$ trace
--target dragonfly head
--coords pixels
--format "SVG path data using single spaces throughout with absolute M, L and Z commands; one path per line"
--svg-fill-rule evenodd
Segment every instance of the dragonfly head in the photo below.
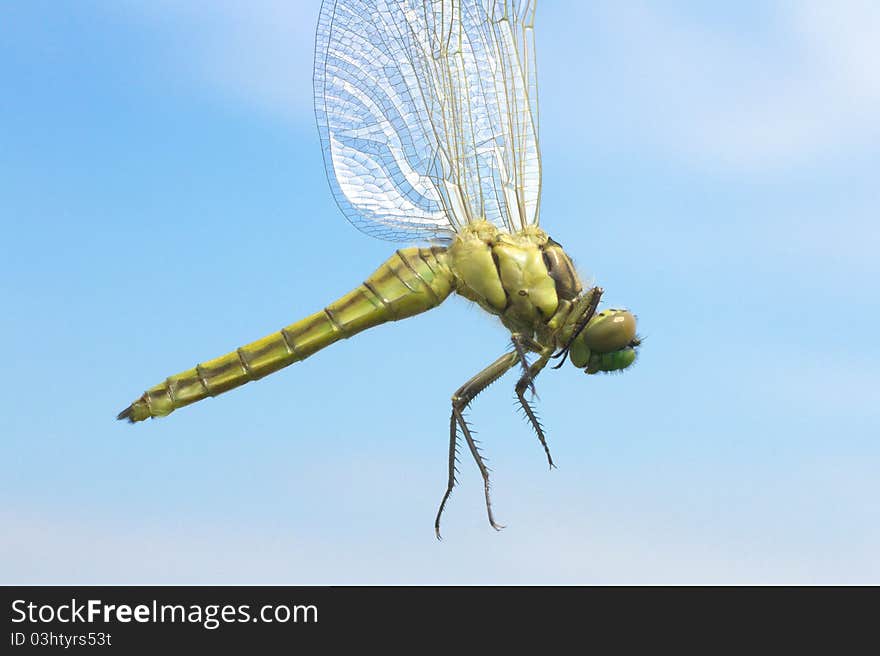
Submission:
M 635 360 L 641 340 L 636 334 L 636 318 L 631 312 L 621 309 L 608 309 L 597 313 L 573 342 L 570 349 L 571 362 L 577 367 L 585 370 L 587 374 L 620 371 L 630 366 Z

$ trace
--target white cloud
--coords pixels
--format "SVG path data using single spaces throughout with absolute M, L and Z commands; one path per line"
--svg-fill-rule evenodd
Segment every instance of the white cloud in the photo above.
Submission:
M 226 0 L 179 2 L 171 0 L 132 0 L 123 6 L 129 20 L 141 24 L 161 37 L 168 50 L 168 63 L 176 66 L 175 74 L 185 76 L 236 102 L 284 119 L 306 122 L 312 121 L 312 99 L 311 76 L 315 31 L 320 2 L 286 2 L 282 0 L 257 0 L 247 3 Z M 113 3 L 110 10 L 119 11 L 119 6 Z
M 880 4 L 865 0 L 830 3 L 816 0 L 763 5 L 738 23 L 722 13 L 684 13 L 680 8 L 645 2 L 562 5 L 543 3 L 538 24 L 541 79 L 555 79 L 568 96 L 566 121 L 587 106 L 598 137 L 617 147 L 627 143 L 642 149 L 658 147 L 665 156 L 684 156 L 700 163 L 762 173 L 817 161 L 863 148 L 880 136 Z M 226 97 L 269 114 L 302 123 L 312 122 L 311 54 L 320 1 L 290 3 L 278 0 L 243 3 L 228 1 L 176 3 L 170 0 L 132 1 L 125 6 L 129 16 L 161 34 L 176 70 Z M 588 64 L 577 73 L 562 64 L 574 56 Z
M 759 532 L 761 520 L 739 528 L 747 533 L 731 539 L 718 534 L 680 525 L 675 512 L 656 514 L 586 515 L 584 509 L 555 506 L 550 518 L 545 511 L 505 516 L 519 523 L 499 535 L 487 529 L 480 513 L 478 523 L 447 530 L 447 540 L 438 546 L 428 525 L 414 531 L 412 522 L 403 522 L 400 535 L 366 534 L 354 552 L 349 542 L 329 530 L 302 532 L 286 524 L 235 523 L 235 529 L 171 518 L 160 523 L 74 518 L 68 513 L 34 514 L 32 509 L 0 513 L 9 538 L 0 542 L 0 555 L 7 568 L 0 567 L 0 579 L 5 584 L 207 584 L 474 583 L 519 583 L 766 582 L 856 581 L 873 580 L 875 572 L 857 549 L 852 560 L 818 574 L 811 573 L 814 554 L 808 552 L 795 558 L 786 544 L 768 550 Z M 707 511 L 699 508 L 686 521 L 697 521 Z M 389 544 L 394 544 L 395 558 L 389 559 Z M 539 557 L 552 552 L 553 558 Z
M 811 1 L 774 4 L 768 16 L 750 18 L 750 29 L 733 29 L 719 16 L 697 18 L 675 13 L 654 4 L 606 4 L 599 15 L 610 56 L 624 73 L 613 90 L 621 93 L 617 100 L 635 108 L 626 127 L 636 126 L 637 138 L 704 160 L 761 172 L 810 161 L 876 140 L 880 133 L 880 43 L 880 5 L 857 0 L 838 3 Z

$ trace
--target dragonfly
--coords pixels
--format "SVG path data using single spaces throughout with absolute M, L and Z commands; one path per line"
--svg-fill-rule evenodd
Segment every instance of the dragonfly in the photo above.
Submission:
M 442 514 L 457 482 L 459 450 L 463 439 L 481 475 L 489 525 L 501 530 L 491 507 L 489 470 L 465 414 L 474 398 L 512 369 L 520 371 L 514 390 L 518 403 L 543 448 L 550 468 L 554 466 L 543 427 L 534 409 L 536 377 L 553 361 L 557 369 L 567 360 L 587 374 L 619 372 L 634 364 L 640 344 L 634 313 L 622 308 L 599 309 L 603 288 L 584 285 L 569 255 L 540 227 L 541 170 L 534 33 L 534 0 L 323 0 L 318 22 L 314 63 L 314 104 L 327 178 L 338 206 L 353 225 L 368 235 L 405 244 L 352 291 L 317 312 L 266 337 L 170 377 L 146 391 L 117 417 L 134 423 L 164 415 L 208 397 L 213 397 L 300 361 L 338 341 L 387 322 L 400 320 L 434 309 L 454 293 L 497 317 L 511 335 L 506 352 L 464 383 L 452 394 L 446 486 L 433 523 L 438 539 Z

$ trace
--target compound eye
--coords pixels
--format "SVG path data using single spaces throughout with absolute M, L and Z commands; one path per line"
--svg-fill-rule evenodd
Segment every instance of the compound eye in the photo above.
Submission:
M 635 337 L 636 331 L 636 320 L 634 315 L 626 310 L 612 309 L 600 312 L 592 319 L 582 332 L 580 336 L 587 348 L 591 351 L 599 353 L 608 353 L 622 349 L 631 343 Z

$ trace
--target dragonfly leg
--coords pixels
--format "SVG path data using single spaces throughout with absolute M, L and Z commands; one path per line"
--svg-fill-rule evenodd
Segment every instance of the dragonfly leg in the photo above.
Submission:
M 518 333 L 511 334 L 511 339 L 523 370 L 523 378 L 527 379 L 529 388 L 534 396 L 537 396 L 536 390 L 532 378 L 529 373 L 530 367 L 526 353 L 527 348 L 540 351 L 541 349 L 535 345 L 534 341 Z
M 457 433 L 458 431 L 456 418 L 454 414 L 450 416 L 450 438 L 448 462 L 448 478 L 447 487 L 440 504 L 435 520 L 435 534 L 438 540 L 442 539 L 440 532 L 440 519 L 446 504 L 456 483 L 458 456 Z
M 504 528 L 495 521 L 491 506 L 489 478 L 489 471 L 484 462 L 464 416 L 464 412 L 472 400 L 481 392 L 498 379 L 519 361 L 520 357 L 515 351 L 503 355 L 460 387 L 452 396 L 452 413 L 450 419 L 450 438 L 447 487 L 440 504 L 435 520 L 435 534 L 440 540 L 440 519 L 456 482 L 456 464 L 458 431 L 460 429 L 483 478 L 486 507 L 490 525 L 497 530 Z
M 535 431 L 543 447 L 551 469 L 556 466 L 553 462 L 542 426 L 539 419 L 531 406 L 525 397 L 525 390 L 530 387 L 534 390 L 534 380 L 547 364 L 549 361 L 553 351 L 552 347 L 544 349 L 539 359 L 527 369 L 517 383 L 515 389 L 518 400 L 528 420 Z

